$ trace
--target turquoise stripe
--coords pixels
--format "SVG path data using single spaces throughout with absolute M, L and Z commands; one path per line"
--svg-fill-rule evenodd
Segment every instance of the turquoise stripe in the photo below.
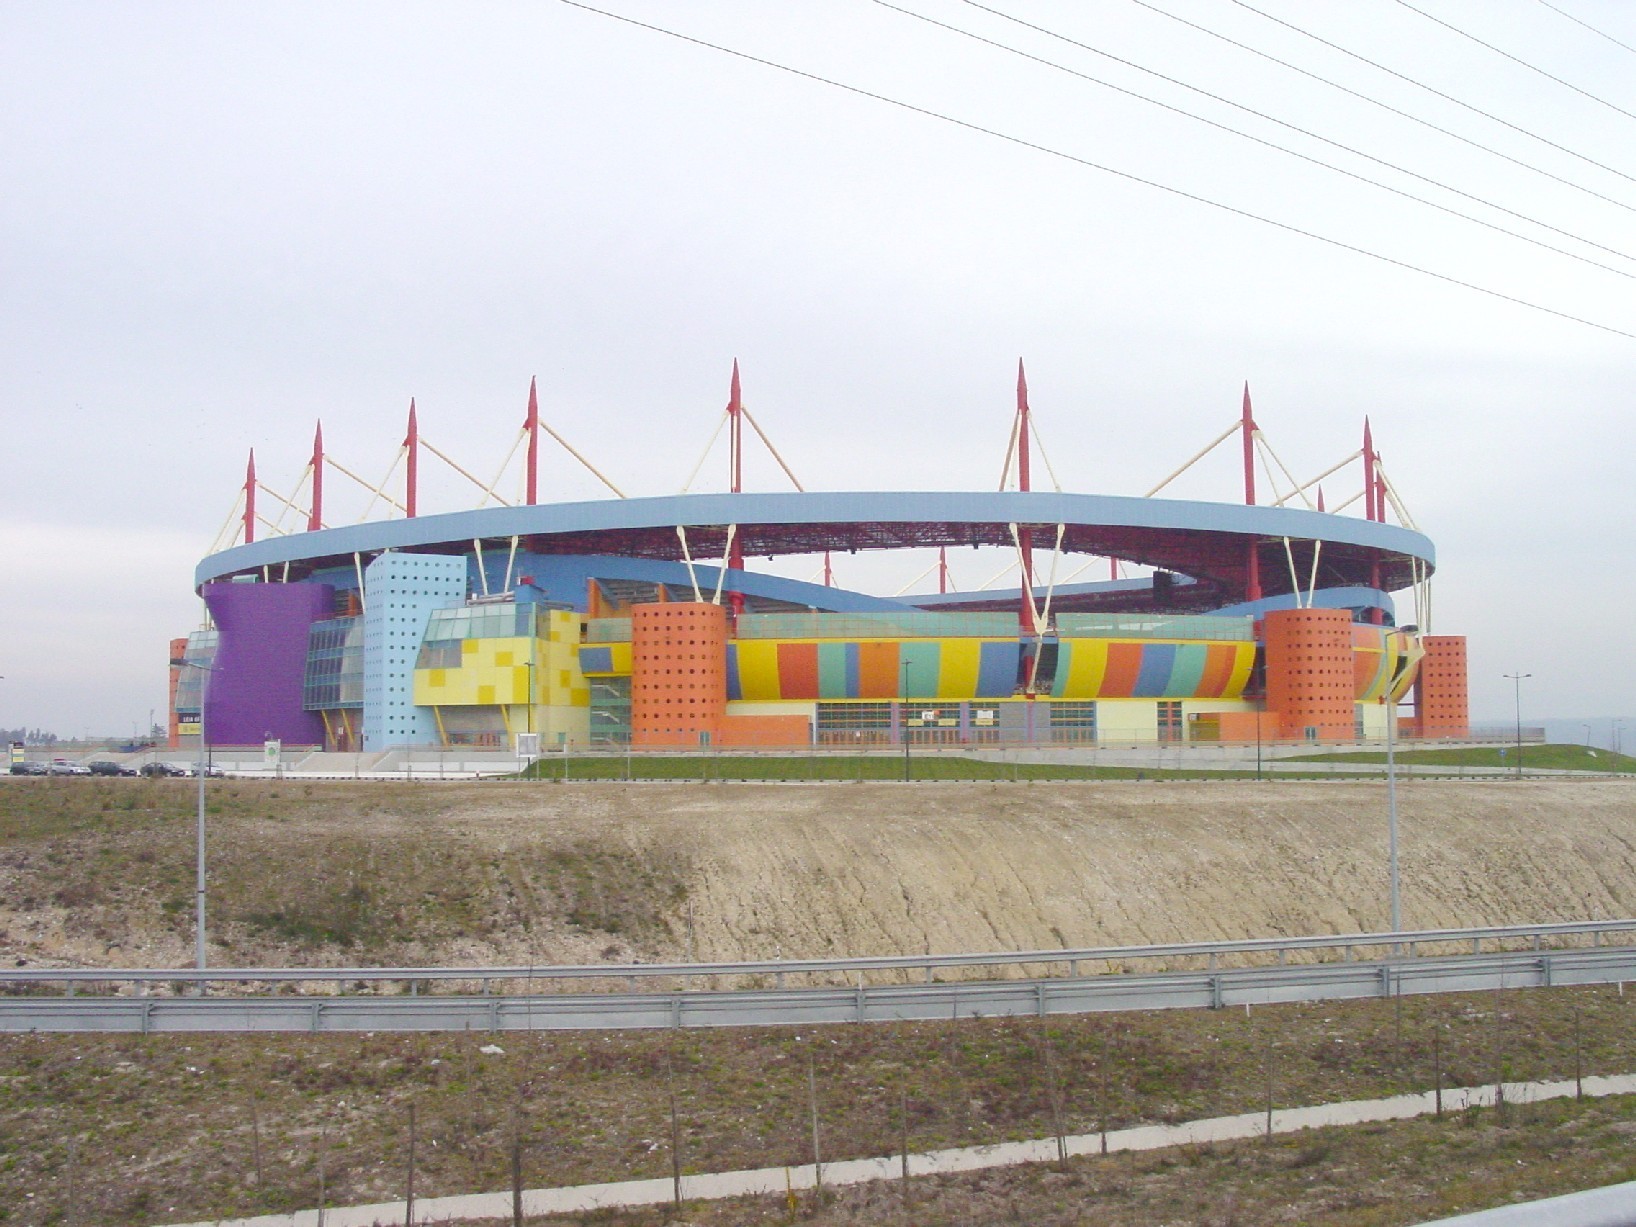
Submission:
M 907 687 L 903 697 L 928 698 L 938 697 L 941 647 L 938 642 L 906 641 L 900 644 L 899 687 L 903 688 L 904 682 L 903 669 L 907 663 Z
M 837 699 L 856 698 L 855 687 L 849 692 L 848 682 L 848 644 L 841 642 L 824 642 L 818 644 L 818 677 L 819 699 Z
M 1208 644 L 1184 644 L 1178 646 L 1168 685 L 1164 691 L 1164 698 L 1190 698 L 1196 696 L 1208 659 Z

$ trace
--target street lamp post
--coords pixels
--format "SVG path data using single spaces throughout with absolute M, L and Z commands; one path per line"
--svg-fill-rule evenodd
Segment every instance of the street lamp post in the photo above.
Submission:
M 203 972 L 207 967 L 206 944 L 206 831 L 205 827 L 207 766 L 206 747 L 205 705 L 209 673 L 213 672 L 213 667 L 200 662 L 183 660 L 182 667 L 200 669 L 198 752 L 196 769 L 197 785 L 196 852 L 195 964 L 198 971 Z M 203 982 L 196 987 L 202 994 Z
M 902 665 L 903 680 L 901 732 L 904 755 L 903 778 L 906 783 L 911 777 L 909 718 L 909 676 L 910 666 L 907 660 Z
M 1395 933 L 1402 932 L 1398 843 L 1398 812 L 1395 761 L 1395 742 L 1397 715 L 1397 703 L 1389 689 L 1386 697 L 1387 707 L 1386 738 L 1389 842 L 1389 894 L 1391 930 Z
M 1514 681 L 1516 721 L 1515 726 L 1516 773 L 1518 780 L 1522 775 L 1522 735 L 1520 699 L 1520 684 L 1521 680 L 1532 677 L 1531 673 L 1520 672 L 1503 676 Z

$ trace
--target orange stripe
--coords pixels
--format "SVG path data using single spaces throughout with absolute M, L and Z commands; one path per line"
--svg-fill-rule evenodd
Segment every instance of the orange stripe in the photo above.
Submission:
M 860 642 L 859 647 L 859 680 L 858 697 L 866 699 L 888 699 L 897 697 L 899 690 L 899 646 L 893 642 Z
M 1099 692 L 1099 697 L 1112 698 L 1131 697 L 1142 665 L 1142 644 L 1114 642 L 1109 644 L 1107 654 L 1107 666 Z
M 778 668 L 780 696 L 783 700 L 802 699 L 816 699 L 819 693 L 818 672 L 818 645 L 814 643 L 781 643 L 778 648 Z
M 1202 698 L 1220 698 L 1231 679 L 1237 659 L 1237 647 L 1232 645 L 1211 644 L 1208 648 L 1206 665 L 1198 687 L 1198 695 Z

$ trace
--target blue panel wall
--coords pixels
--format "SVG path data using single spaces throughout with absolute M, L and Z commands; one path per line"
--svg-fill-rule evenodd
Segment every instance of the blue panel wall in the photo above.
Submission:
M 364 748 L 370 750 L 433 744 L 439 739 L 433 712 L 413 704 L 413 671 L 431 611 L 460 604 L 466 596 L 466 561 L 458 557 L 425 554 L 385 553 L 366 567 L 364 597 Z

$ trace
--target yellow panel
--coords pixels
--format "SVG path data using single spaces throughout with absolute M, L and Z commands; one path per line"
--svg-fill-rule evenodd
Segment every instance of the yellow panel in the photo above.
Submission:
M 940 641 L 940 668 L 938 682 L 938 697 L 944 699 L 963 699 L 975 694 L 979 677 L 981 641 L 968 639 L 946 639 Z
M 475 655 L 481 641 L 473 639 L 466 639 L 461 641 L 461 652 L 463 657 Z
M 778 641 L 739 640 L 737 654 L 741 699 L 747 701 L 773 701 L 781 698 L 777 653 Z
M 1222 698 L 1236 698 L 1241 697 L 1252 673 L 1256 655 L 1256 645 L 1252 643 L 1241 643 L 1236 646 L 1236 657 L 1234 666 Z
M 493 658 L 493 664 L 499 667 L 512 667 L 515 663 L 515 656 L 516 654 L 514 650 L 495 650 Z
M 1094 639 L 1076 639 L 1071 641 L 1068 676 L 1059 698 L 1070 699 L 1089 699 L 1099 696 L 1106 671 L 1108 640 Z
M 491 685 L 480 685 L 476 687 L 478 705 L 489 706 L 496 704 L 495 687 Z

